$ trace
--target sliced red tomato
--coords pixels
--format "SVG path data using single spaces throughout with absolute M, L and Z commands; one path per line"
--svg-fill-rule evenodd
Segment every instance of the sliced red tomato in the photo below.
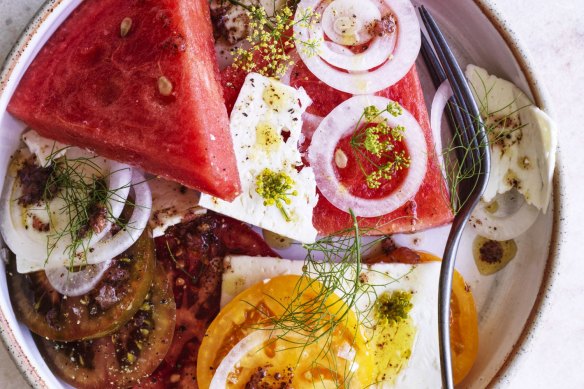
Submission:
M 42 135 L 69 144 L 91 149 L 102 156 L 141 166 L 147 171 L 228 200 L 233 199 L 240 191 L 239 178 L 231 138 L 227 113 L 224 106 L 213 44 L 212 28 L 207 0 L 171 0 L 149 1 L 89 0 L 83 2 L 60 27 L 42 49 L 28 69 L 12 98 L 8 110 Z
M 227 254 L 237 254 L 255 256 L 279 256 L 247 224 L 210 212 L 190 222 L 171 227 L 164 236 L 156 239 L 157 253 L 158 260 L 163 263 L 167 270 L 169 279 L 172 283 L 177 307 L 175 335 L 170 349 L 161 365 L 141 387 L 167 388 L 175 386 L 180 387 L 197 387 L 197 353 L 207 327 L 219 311 L 220 290 L 222 274 L 222 259 Z

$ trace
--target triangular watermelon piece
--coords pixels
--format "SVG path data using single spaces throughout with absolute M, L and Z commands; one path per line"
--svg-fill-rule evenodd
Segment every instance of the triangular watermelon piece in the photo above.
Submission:
M 45 136 L 65 143 L 88 148 L 103 156 L 139 166 L 150 172 L 182 183 L 226 200 L 232 200 L 241 191 L 229 128 L 229 121 L 222 95 L 214 52 L 212 29 L 207 0 L 85 0 L 61 26 L 42 49 L 24 76 L 9 105 L 9 112 Z

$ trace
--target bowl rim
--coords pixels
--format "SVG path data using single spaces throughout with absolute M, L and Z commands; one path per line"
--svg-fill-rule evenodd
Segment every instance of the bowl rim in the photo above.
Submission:
M 544 273 L 536 299 L 520 335 L 517 341 L 494 376 L 485 386 L 490 387 L 507 382 L 509 372 L 516 368 L 522 354 L 526 352 L 526 345 L 533 340 L 533 336 L 541 322 L 540 317 L 545 306 L 549 304 L 547 293 L 557 277 L 557 264 L 560 252 L 560 246 L 563 226 L 560 222 L 563 216 L 562 202 L 563 174 L 561 155 L 558 148 L 556 167 L 553 180 L 553 212 L 551 238 Z M 495 28 L 510 50 L 526 79 L 536 105 L 553 116 L 553 110 L 547 90 L 539 80 L 531 59 L 521 40 L 511 29 L 509 20 L 496 9 L 494 0 L 472 0 L 483 14 Z M 0 96 L 4 93 L 7 82 L 31 39 L 48 17 L 64 0 L 46 0 L 32 18 L 19 37 L 5 59 L 0 69 Z M 14 363 L 30 385 L 36 388 L 48 388 L 47 384 L 15 338 L 12 328 L 8 324 L 4 312 L 0 310 L 0 336 Z

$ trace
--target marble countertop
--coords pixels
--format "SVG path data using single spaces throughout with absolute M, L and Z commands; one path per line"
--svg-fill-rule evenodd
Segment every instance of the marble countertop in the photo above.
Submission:
M 531 57 L 536 73 L 550 93 L 554 116 L 560 130 L 559 169 L 561 173 L 562 198 L 561 203 L 563 211 L 560 255 L 554 270 L 554 282 L 546 294 L 538 320 L 538 325 L 520 350 L 520 364 L 502 380 L 501 387 L 512 387 L 547 388 L 551 387 L 574 388 L 584 388 L 584 375 L 578 367 L 584 350 L 584 260 L 580 257 L 581 249 L 579 240 L 584 237 L 580 224 L 584 217 L 584 209 L 579 194 L 584 188 L 581 170 L 584 165 L 584 133 L 581 126 L 584 121 L 584 110 L 580 105 L 584 88 L 584 2 L 580 0 L 562 0 L 553 2 L 542 0 L 493 0 L 496 9 L 510 21 L 512 30 L 520 39 Z M 0 62 L 4 58 L 24 27 L 43 1 L 39 0 L 0 0 Z M 22 388 L 27 385 L 4 348 L 0 345 L 0 387 L 7 389 Z

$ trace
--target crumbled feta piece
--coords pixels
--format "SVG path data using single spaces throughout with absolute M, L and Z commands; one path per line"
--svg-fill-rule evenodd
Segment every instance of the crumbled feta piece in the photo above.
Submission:
M 314 242 L 317 232 L 312 223 L 313 209 L 317 201 L 315 176 L 311 168 L 303 166 L 297 145 L 301 135 L 302 123 L 302 114 L 312 102 L 303 89 L 297 90 L 282 83 L 252 72 L 247 77 L 231 114 L 230 125 L 243 193 L 230 203 L 202 193 L 199 205 L 304 243 Z M 257 191 L 257 179 L 265 169 L 278 173 L 282 173 L 293 180 L 292 188 L 287 196 L 289 203 L 282 203 L 287 215 L 275 205 L 266 204 L 265 199 Z

